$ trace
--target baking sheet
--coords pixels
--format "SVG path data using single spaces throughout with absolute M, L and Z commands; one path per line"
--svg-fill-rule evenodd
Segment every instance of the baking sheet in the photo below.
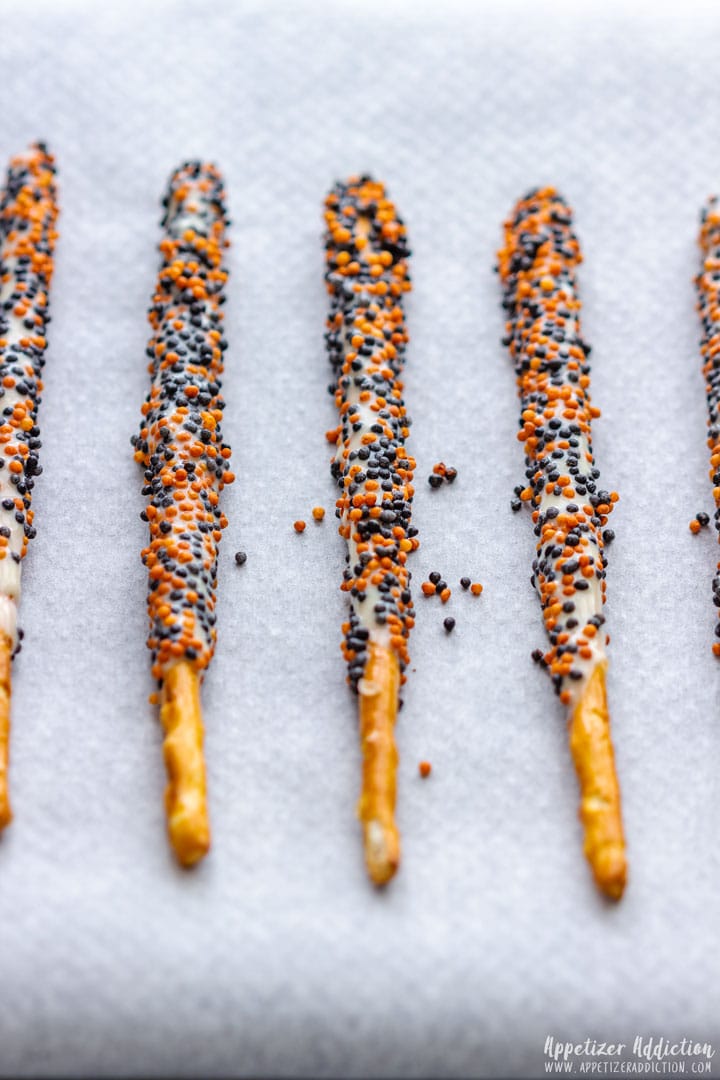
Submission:
M 720 670 L 710 652 L 714 626 L 710 584 L 718 554 L 711 529 L 693 539 L 687 521 L 711 503 L 693 285 L 699 205 L 720 183 L 718 23 L 517 17 L 473 8 L 441 18 L 426 7 L 217 2 L 71 11 L 7 7 L 2 19 L 3 160 L 43 136 L 57 154 L 62 203 L 42 425 L 44 473 L 35 490 L 37 536 L 26 559 L 21 619 L 27 639 L 14 668 L 12 789 L 16 821 L 0 842 L 0 1074 L 25 1075 L 479 1076 L 543 1074 L 545 1038 L 631 1040 L 637 1033 L 720 1041 L 720 857 Z M 413 251 L 406 392 L 418 469 L 414 517 L 423 546 L 412 559 L 418 611 L 404 711 L 398 728 L 403 869 L 382 895 L 366 883 L 354 810 L 359 772 L 355 711 L 340 653 L 342 543 L 335 531 L 325 430 L 335 425 L 324 346 L 320 201 L 334 178 L 363 169 L 383 177 L 409 227 Z M 203 689 L 214 851 L 193 874 L 175 868 L 164 838 L 162 758 L 146 649 L 141 478 L 129 444 L 147 388 L 145 312 L 158 264 L 159 198 L 172 167 L 191 156 L 208 156 L 224 169 L 233 223 L 227 310 L 226 431 L 239 481 L 226 491 L 216 658 Z M 544 641 L 538 604 L 528 580 L 534 542 L 529 517 L 508 507 L 523 468 L 513 374 L 504 349 L 494 252 L 513 201 L 536 183 L 555 183 L 573 205 L 586 262 L 580 270 L 585 336 L 592 344 L 596 452 L 604 486 L 619 490 L 609 568 L 610 697 L 632 872 L 625 901 L 614 909 L 597 897 L 582 857 L 576 786 L 560 707 L 529 652 Z M 435 568 L 455 587 L 447 609 L 421 598 L 418 585 Z M 431 492 L 425 479 L 438 459 L 459 468 L 456 485 Z M 457 587 L 464 573 L 486 586 L 478 601 Z M 314 504 L 329 510 L 322 527 L 309 520 Z M 432 778 L 418 779 L 419 760 L 433 762 Z M 448 613 L 458 620 L 449 638 L 441 626 Z

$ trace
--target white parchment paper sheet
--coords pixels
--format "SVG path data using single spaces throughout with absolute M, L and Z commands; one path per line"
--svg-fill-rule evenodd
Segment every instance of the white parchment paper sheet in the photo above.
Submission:
M 320 6 L 217 2 L 115 10 L 4 10 L 0 37 L 1 159 L 42 136 L 57 154 L 63 202 L 42 424 L 44 470 L 35 495 L 37 533 L 25 565 L 22 619 L 27 641 L 14 669 L 12 781 L 16 821 L 0 842 L 0 1072 L 4 1075 L 540 1075 L 544 1037 L 627 1040 L 639 1033 L 720 1041 L 720 784 L 720 671 L 710 652 L 714 626 L 710 583 L 718 553 L 712 531 L 691 537 L 687 521 L 711 503 L 693 286 L 698 208 L 720 184 L 720 23 L 525 18 L 350 3 Z M 414 254 L 407 387 L 418 473 L 415 519 L 423 544 L 413 563 L 419 610 L 405 707 L 398 727 L 403 870 L 383 895 L 366 884 L 354 811 L 359 771 L 355 712 L 339 650 L 343 548 L 335 529 L 325 430 L 335 424 L 324 345 L 320 201 L 333 179 L 360 169 L 382 176 L 409 226 Z M 165 843 L 160 732 L 148 695 L 141 477 L 129 443 L 147 387 L 145 313 L 158 265 L 159 199 L 173 165 L 200 154 L 224 169 L 232 214 L 225 423 L 239 481 L 226 492 L 216 659 L 204 688 L 214 852 L 194 874 L 176 870 Z M 604 486 L 621 491 L 609 568 L 610 695 L 631 862 L 631 880 L 623 905 L 611 909 L 596 894 L 582 856 L 576 787 L 560 705 L 528 654 L 544 641 L 538 603 L 528 581 L 534 541 L 529 516 L 508 509 L 523 468 L 515 394 L 493 265 L 502 219 L 529 186 L 552 182 L 570 199 L 586 259 L 580 278 L 593 366 L 597 455 Z M 419 596 L 419 583 L 438 568 L 455 589 L 447 609 Z M 440 458 L 460 471 L 455 487 L 431 492 L 425 478 Z M 463 573 L 485 583 L 481 600 L 460 593 Z M 329 508 L 322 527 L 309 520 L 316 503 Z M 416 775 L 423 757 L 435 767 L 428 782 Z M 458 619 L 451 638 L 441 628 L 446 614 Z M 297 517 L 310 521 L 302 538 L 291 529 Z

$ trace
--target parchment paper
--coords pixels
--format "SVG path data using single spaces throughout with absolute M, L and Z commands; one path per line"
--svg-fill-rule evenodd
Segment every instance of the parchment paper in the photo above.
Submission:
M 636 1034 L 720 1040 L 720 670 L 710 651 L 714 628 L 710 584 L 718 554 L 712 529 L 692 538 L 687 523 L 698 509 L 712 510 L 693 286 L 699 206 L 720 184 L 718 22 L 547 17 L 360 4 L 215 3 L 127 8 L 4 6 L 0 47 L 2 161 L 42 136 L 57 153 L 62 203 L 42 427 L 44 471 L 34 496 L 38 534 L 26 559 L 21 617 L 26 644 L 14 667 L 12 788 L 16 820 L 0 843 L 0 1071 L 2 1075 L 421 1076 L 543 1075 L 545 1037 L 631 1040 Z M 148 697 L 141 477 L 129 444 L 147 388 L 145 313 L 158 267 L 159 199 L 172 167 L 191 156 L 208 156 L 225 171 L 233 223 L 227 310 L 226 431 L 239 481 L 226 491 L 216 658 L 203 688 L 214 851 L 193 874 L 177 870 L 165 844 L 160 729 Z M 609 569 L 610 697 L 631 864 L 627 898 L 615 909 L 598 898 L 582 855 L 575 780 L 560 706 L 529 653 L 544 642 L 538 602 L 528 581 L 534 541 L 529 514 L 512 515 L 508 502 L 523 470 L 513 372 L 505 350 L 494 255 L 512 203 L 536 183 L 555 183 L 573 205 L 586 261 L 580 272 L 586 338 L 594 345 L 595 448 L 604 486 L 620 491 Z M 423 543 L 413 562 L 418 613 L 404 710 L 398 728 L 403 869 L 382 895 L 366 883 L 354 810 L 360 772 L 355 709 L 339 650 L 344 546 L 336 533 L 325 430 L 336 424 L 322 339 L 325 310 L 320 202 L 334 179 L 364 169 L 384 179 L 409 227 L 413 250 L 406 391 L 418 468 L 414 520 Z M 454 588 L 448 608 L 422 598 L 418 584 L 437 568 Z M 438 459 L 458 468 L 456 485 L 431 492 L 425 479 Z M 480 600 L 461 593 L 463 573 L 485 584 Z M 329 511 L 322 527 L 310 520 L 316 503 Z M 419 760 L 432 761 L 432 777 L 419 779 Z M 441 625 L 448 613 L 458 620 L 449 638 Z

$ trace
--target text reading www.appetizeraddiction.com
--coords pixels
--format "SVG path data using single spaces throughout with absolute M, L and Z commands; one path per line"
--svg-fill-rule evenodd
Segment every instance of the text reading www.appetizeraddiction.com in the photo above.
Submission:
M 546 1074 L 555 1075 L 671 1075 L 712 1076 L 712 1061 L 716 1052 L 711 1043 L 688 1038 L 673 1040 L 668 1038 L 637 1035 L 629 1042 L 603 1041 L 589 1038 L 581 1042 L 568 1041 L 548 1035 L 544 1045 L 544 1069 Z

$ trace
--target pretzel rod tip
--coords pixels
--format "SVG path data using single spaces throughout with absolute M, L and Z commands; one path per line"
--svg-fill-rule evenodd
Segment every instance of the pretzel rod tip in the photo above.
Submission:
M 570 745 L 581 790 L 580 818 L 584 829 L 584 849 L 598 887 L 609 898 L 617 900 L 623 895 L 627 874 L 626 854 L 621 815 L 620 796 L 610 731 L 606 692 L 606 663 L 600 663 L 595 667 L 571 716 L 569 723 Z
M 169 839 L 179 861 L 183 866 L 192 866 L 206 854 L 210 846 L 210 833 L 207 807 L 205 765 L 203 753 L 203 726 L 200 699 L 198 671 L 189 663 L 182 660 L 169 668 L 162 684 L 160 717 L 165 733 L 163 751 L 168 777 L 165 799 Z
M 9 753 L 11 686 L 11 660 L 13 646 L 11 640 L 4 634 L 0 642 L 0 830 L 9 825 L 12 819 L 12 813 L 10 805 L 8 783 Z
M 397 715 L 400 674 L 397 654 L 392 650 L 371 642 L 364 674 L 358 685 L 361 744 L 363 756 L 362 790 L 358 806 L 358 816 L 363 824 L 365 857 L 368 873 L 374 884 L 385 885 L 394 875 L 400 862 L 400 839 L 394 816 L 396 797 L 396 779 L 398 756 L 394 738 L 394 727 Z

